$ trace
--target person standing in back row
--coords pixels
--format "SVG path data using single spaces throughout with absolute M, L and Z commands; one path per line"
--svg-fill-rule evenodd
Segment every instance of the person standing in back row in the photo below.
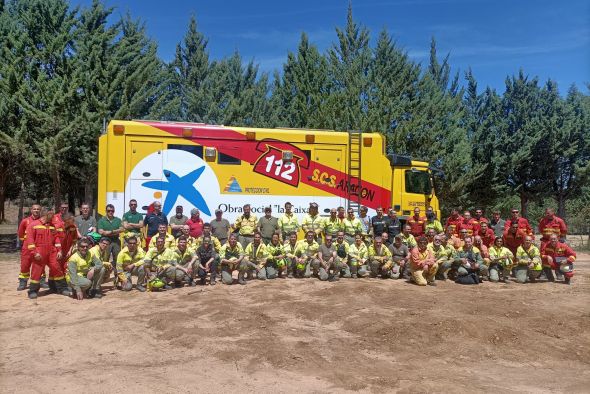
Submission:
M 146 251 L 149 244 L 150 244 L 151 238 L 157 235 L 159 226 L 161 224 L 168 226 L 168 220 L 166 216 L 161 211 L 162 206 L 160 201 L 154 201 L 153 206 L 153 212 L 149 213 L 145 217 L 144 222 L 147 228 L 147 235 L 145 241 Z
M 258 219 L 255 215 L 251 213 L 251 208 L 250 204 L 243 205 L 243 214 L 237 217 L 236 221 L 233 228 L 238 230 L 238 238 L 239 242 L 243 249 L 245 249 L 249 243 L 253 241 Z
M 280 234 L 279 219 L 273 216 L 272 215 L 272 210 L 270 206 L 264 208 L 265 215 L 259 219 L 257 229 L 261 234 L 263 242 L 267 245 L 271 242 L 272 236 L 276 233 Z
M 106 206 L 106 215 L 99 220 L 97 224 L 98 232 L 101 236 L 109 238 L 111 242 L 109 252 L 114 262 L 116 262 L 118 254 L 121 249 L 121 245 L 119 237 L 124 230 L 121 219 L 114 216 L 115 208 L 111 203 Z
M 74 220 L 77 230 L 78 234 L 77 239 L 87 235 L 88 233 L 97 231 L 97 222 L 95 218 L 90 215 L 90 206 L 86 203 L 82 203 L 80 207 L 80 215 L 76 216 Z
M 278 220 L 278 225 L 280 229 L 283 242 L 288 239 L 288 235 L 292 232 L 297 232 L 300 228 L 297 217 L 293 214 L 292 209 L 292 205 L 290 202 L 286 202 L 284 206 L 285 208 L 285 212 Z
M 172 235 L 177 238 L 181 235 L 182 231 L 182 227 L 187 223 L 188 219 L 183 213 L 183 206 L 179 205 L 176 208 L 176 214 L 169 219 L 169 223 L 171 228 Z
M 215 218 L 210 223 L 211 225 L 212 235 L 216 237 L 223 246 L 226 243 L 231 233 L 231 225 L 228 220 L 222 217 L 223 211 L 219 209 L 215 209 Z

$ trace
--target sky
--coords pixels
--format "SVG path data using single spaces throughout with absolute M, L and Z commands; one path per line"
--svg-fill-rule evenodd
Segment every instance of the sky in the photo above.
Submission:
M 504 92 L 505 77 L 517 74 L 521 68 L 531 77 L 538 76 L 542 84 L 550 78 L 556 81 L 563 95 L 573 83 L 587 93 L 586 83 L 590 83 L 590 1 L 583 0 L 352 0 L 354 21 L 370 30 L 372 47 L 382 29 L 386 29 L 400 47 L 415 61 L 427 64 L 431 37 L 435 37 L 440 57 L 449 54 L 453 72 L 460 72 L 461 78 L 470 66 L 481 90 L 488 86 L 494 88 L 500 93 Z M 158 52 L 163 60 L 169 61 L 173 58 L 176 46 L 184 37 L 191 15 L 196 16 L 198 29 L 208 40 L 208 51 L 212 59 L 220 59 L 239 51 L 245 61 L 254 60 L 264 72 L 280 71 L 288 53 L 296 51 L 302 32 L 307 32 L 311 42 L 323 52 L 329 49 L 337 39 L 336 28 L 345 26 L 349 0 L 309 0 L 287 1 L 253 0 L 248 1 L 172 0 L 102 0 L 109 6 L 116 7 L 113 16 L 117 18 L 127 12 L 145 22 L 148 35 L 158 43 Z M 92 0 L 72 0 L 72 4 L 89 5 Z

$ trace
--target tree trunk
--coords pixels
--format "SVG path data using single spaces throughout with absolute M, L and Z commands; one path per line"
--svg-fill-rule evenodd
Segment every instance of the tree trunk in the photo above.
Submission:
M 57 169 L 53 169 L 52 172 L 53 193 L 54 205 L 56 213 L 59 212 L 59 208 L 61 204 L 61 196 L 60 177 L 59 170 Z
M 24 178 L 21 182 L 19 197 L 18 216 L 18 223 L 19 225 L 24 216 L 24 212 L 25 194 L 25 185 Z
M 73 191 L 75 190 L 70 189 L 67 194 L 68 198 L 67 199 L 69 207 L 70 212 L 75 213 L 76 211 L 76 193 Z
M 527 216 L 528 201 L 528 197 L 525 192 L 520 191 L 521 209 L 521 216 L 526 218 Z
M 566 199 L 563 193 L 559 193 L 557 197 L 558 205 L 557 216 L 565 220 L 566 216 L 566 210 L 565 205 Z

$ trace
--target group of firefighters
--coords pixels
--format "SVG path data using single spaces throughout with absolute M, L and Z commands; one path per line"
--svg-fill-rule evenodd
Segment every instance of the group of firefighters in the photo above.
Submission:
M 498 211 L 488 220 L 479 208 L 472 212 L 453 210 L 443 226 L 430 206 L 422 217 L 420 208 L 415 208 L 414 215 L 402 222 L 394 210 L 377 209 L 377 215 L 369 218 L 367 207 L 361 207 L 358 218 L 352 209 L 332 208 L 329 217 L 320 217 L 317 203 L 311 203 L 301 223 L 293 213 L 291 204 L 286 202 L 284 214 L 276 218 L 268 206 L 263 217 L 257 218 L 248 204 L 243 207 L 243 212 L 232 225 L 217 209 L 214 219 L 207 224 L 202 220 L 198 209 L 192 209 L 190 219 L 184 215 L 182 206 L 176 207 L 176 214 L 169 219 L 161 212 L 161 202 L 154 202 L 146 216 L 137 211 L 137 200 L 130 200 L 128 212 L 120 219 L 114 215 L 115 207 L 107 204 L 105 216 L 96 221 L 87 204 L 82 204 L 79 217 L 71 215 L 68 204 L 61 204 L 59 214 L 50 208 L 33 205 L 29 216 L 20 223 L 18 234 L 22 247 L 18 291 L 28 289 L 29 298 L 36 299 L 41 287 L 48 287 L 52 292 L 81 299 L 102 297 L 101 285 L 111 279 L 118 290 L 129 291 L 133 289 L 133 276 L 137 276 L 135 288 L 139 291 L 207 284 L 214 285 L 219 278 L 226 285 L 232 284 L 237 270 L 237 283 L 244 284 L 255 277 L 261 280 L 290 277 L 317 278 L 334 282 L 342 278 L 375 277 L 409 280 L 418 285 L 436 285 L 436 280 L 451 279 L 463 284 L 477 284 L 483 280 L 509 282 L 513 276 L 518 283 L 534 282 L 543 277 L 549 281 L 561 280 L 570 284 L 576 254 L 565 242 L 568 226 L 548 207 L 537 228 L 541 234 L 540 248 L 535 245 L 533 231 L 527 219 L 520 216 L 518 209 L 512 209 L 510 219 L 502 220 Z M 48 266 L 47 282 L 42 281 Z M 303 239 L 297 239 L 300 231 L 304 234 Z

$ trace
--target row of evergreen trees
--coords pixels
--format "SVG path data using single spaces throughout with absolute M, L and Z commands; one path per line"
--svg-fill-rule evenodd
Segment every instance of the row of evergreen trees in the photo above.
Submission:
M 590 173 L 590 98 L 572 86 L 563 98 L 553 80 L 542 83 L 521 71 L 506 78 L 506 90 L 502 95 L 489 87 L 480 90 L 470 69 L 464 75 L 452 74 L 448 56 L 439 58 L 433 38 L 428 65 L 414 62 L 384 29 L 371 47 L 369 31 L 354 21 L 350 7 L 345 27 L 336 29 L 336 42 L 322 54 L 303 32 L 297 49 L 289 54 L 285 65 L 270 78 L 253 61 L 245 62 L 238 52 L 221 60 L 209 59 L 207 38 L 198 30 L 195 18 L 191 18 L 186 34 L 178 45 L 174 59 L 169 64 L 158 57 L 156 43 L 147 37 L 143 23 L 127 15 L 113 22 L 112 10 L 97 0 L 88 8 L 73 9 L 66 0 L 0 0 L 0 181 L 0 220 L 4 220 L 4 199 L 19 196 L 38 200 L 48 196 L 55 202 L 67 197 L 72 205 L 82 200 L 94 201 L 97 179 L 97 140 L 106 120 L 144 118 L 259 127 L 287 126 L 347 130 L 379 131 L 387 136 L 389 150 L 427 160 L 445 173 L 436 186 L 444 208 L 480 206 L 502 208 L 519 201 L 525 215 L 529 201 L 555 200 L 563 217 L 567 200 L 576 199 L 581 207 L 590 206 L 590 193 L 586 184 Z

